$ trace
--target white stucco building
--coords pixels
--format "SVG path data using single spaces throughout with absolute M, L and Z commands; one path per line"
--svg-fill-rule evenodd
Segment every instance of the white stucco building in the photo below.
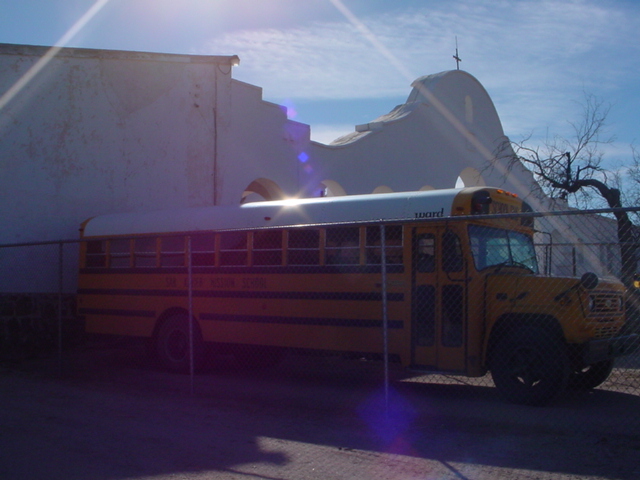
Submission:
M 241 184 L 251 171 L 262 177 L 271 169 L 284 171 L 295 162 L 297 137 L 308 137 L 308 127 L 288 121 L 280 107 L 262 101 L 260 88 L 232 80 L 231 73 L 239 58 L 232 56 L 189 56 L 67 49 L 63 49 L 44 66 L 39 74 L 7 102 L 0 112 L 0 166 L 3 187 L 0 191 L 0 210 L 5 227 L 0 234 L 0 243 L 76 237 L 78 223 L 87 217 L 106 212 L 164 208 L 172 206 L 194 206 L 239 201 L 246 184 Z M 9 45 L 0 45 L 0 92 L 5 93 L 45 57 L 47 48 Z M 288 192 L 296 189 L 295 176 L 279 179 Z M 233 170 L 240 170 L 244 175 L 230 175 Z
M 398 106 L 391 112 L 367 124 L 355 126 L 355 132 L 338 139 L 328 146 L 312 144 L 312 157 L 322 165 L 323 174 L 343 187 L 347 194 L 377 191 L 399 191 L 454 187 L 459 176 L 466 185 L 504 185 L 503 172 L 487 168 L 489 160 L 494 158 L 496 150 L 506 139 L 496 110 L 486 91 L 476 79 L 466 72 L 455 70 L 419 78 L 413 82 L 406 103 Z M 529 195 L 532 178 L 529 172 L 523 169 L 515 172 L 508 181 L 508 188 L 520 194 Z
M 0 244 L 77 238 L 78 225 L 88 217 L 108 213 L 192 206 L 237 204 L 243 201 L 297 196 L 338 195 L 453 187 L 460 176 L 465 185 L 498 185 L 521 195 L 536 207 L 538 199 L 532 197 L 533 177 L 525 168 L 514 168 L 505 181 L 504 169 L 486 167 L 506 138 L 492 100 L 477 79 L 465 72 L 456 70 L 418 78 L 408 90 L 407 102 L 327 146 L 310 140 L 310 126 L 287 119 L 285 108 L 263 101 L 261 88 L 232 79 L 233 68 L 240 62 L 238 56 L 200 56 L 78 49 L 63 49 L 47 61 L 48 48 L 0 44 L 0 168 L 2 184 L 0 191 Z M 15 93 L 12 89 L 35 69 L 40 72 Z M 0 287 L 5 290 L 16 286 L 15 278 Z M 47 279 L 35 288 L 47 289 Z M 9 260 L 0 256 L 0 268 Z M 31 259 L 27 253 L 19 261 Z

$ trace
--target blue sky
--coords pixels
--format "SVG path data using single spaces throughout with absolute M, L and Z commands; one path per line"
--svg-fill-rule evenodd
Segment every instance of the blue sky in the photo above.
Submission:
M 242 62 L 233 72 L 234 78 L 262 87 L 264 99 L 291 107 L 296 120 L 311 125 L 312 138 L 326 143 L 383 114 L 407 99 L 413 78 L 456 68 L 454 58 L 456 36 L 462 61 L 460 67 L 475 76 L 488 91 L 495 104 L 506 134 L 516 141 L 531 133 L 538 143 L 551 134 L 571 135 L 569 121 L 579 120 L 585 91 L 611 104 L 607 134 L 617 137 L 614 145 L 607 147 L 607 158 L 621 162 L 630 159 L 630 145 L 640 143 L 640 2 L 629 0 L 451 0 L 117 0 L 0 0 L 0 43 L 55 45 L 62 39 L 65 46 L 191 54 L 238 55 Z

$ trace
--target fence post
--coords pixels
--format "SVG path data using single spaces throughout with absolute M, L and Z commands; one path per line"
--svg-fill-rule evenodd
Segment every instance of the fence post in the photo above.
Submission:
M 188 281 L 188 309 L 189 341 L 190 371 L 190 395 L 194 395 L 194 344 L 193 307 L 193 291 L 191 251 L 192 238 L 189 234 L 187 238 L 187 259 Z
M 59 242 L 58 247 L 58 280 L 59 282 L 58 301 L 58 370 L 59 376 L 62 376 L 62 353 L 63 331 L 62 323 L 63 311 L 63 271 L 63 242 Z
M 389 355 L 388 348 L 388 323 L 387 288 L 386 242 L 386 236 L 385 225 L 381 223 L 380 228 L 381 264 L 381 284 L 382 306 L 383 340 L 383 352 L 384 376 L 385 414 L 388 414 L 389 406 L 389 364 L 388 359 Z

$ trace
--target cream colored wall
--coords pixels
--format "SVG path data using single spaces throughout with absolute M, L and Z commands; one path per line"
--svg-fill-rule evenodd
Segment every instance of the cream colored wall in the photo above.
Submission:
M 335 141 L 330 145 L 311 144 L 310 164 L 317 174 L 312 180 L 321 186 L 328 183 L 335 186 L 330 191 L 342 189 L 346 194 L 369 193 L 381 188 L 399 191 L 454 187 L 460 176 L 466 186 L 477 185 L 502 186 L 526 197 L 530 194 L 533 178 L 527 170 L 515 168 L 505 181 L 504 168 L 488 167 L 502 142 L 506 140 L 497 112 L 487 92 L 475 78 L 463 71 L 451 71 L 417 79 L 406 103 L 366 125 L 357 126 L 355 132 Z M 316 192 L 320 188 L 310 188 Z
M 80 221 L 100 213 L 210 204 L 214 195 L 212 153 L 214 149 L 214 116 L 216 89 L 219 96 L 229 96 L 230 76 L 215 76 L 216 65 L 210 62 L 187 61 L 189 57 L 164 55 L 137 55 L 127 52 L 115 52 L 63 50 L 0 113 L 0 170 L 3 174 L 0 192 L 0 211 L 3 221 L 0 243 L 38 241 L 76 237 Z M 39 47 L 0 48 L 1 93 L 18 81 L 46 50 Z

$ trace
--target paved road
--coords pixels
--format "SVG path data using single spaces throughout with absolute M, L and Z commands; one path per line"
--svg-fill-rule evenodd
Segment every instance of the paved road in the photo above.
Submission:
M 240 372 L 229 358 L 194 378 L 160 372 L 150 364 L 140 346 L 94 343 L 64 354 L 61 376 L 55 358 L 0 365 L 0 480 L 212 479 L 545 479 L 562 480 L 587 478 L 640 479 L 640 398 L 635 369 L 619 369 L 607 388 L 566 397 L 550 408 L 533 408 L 504 404 L 486 378 L 477 380 L 437 376 L 408 381 L 395 372 L 388 397 L 381 385 L 380 364 L 329 358 L 288 357 L 280 368 L 268 373 Z

